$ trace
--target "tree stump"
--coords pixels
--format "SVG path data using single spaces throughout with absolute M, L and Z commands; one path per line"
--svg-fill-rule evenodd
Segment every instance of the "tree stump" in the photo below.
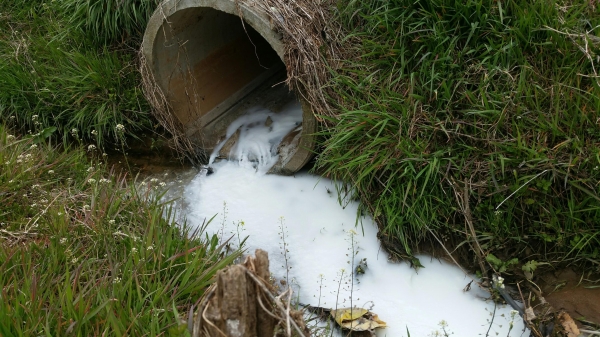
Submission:
M 268 254 L 262 250 L 256 250 L 254 258 L 248 257 L 243 265 L 234 265 L 218 272 L 216 276 L 216 281 L 209 289 L 197 309 L 192 333 L 192 337 L 260 337 L 273 336 L 277 322 L 272 313 L 276 311 L 273 301 L 264 294 L 265 286 L 272 290 L 268 282 L 270 277 Z M 257 279 L 263 282 L 261 287 L 257 283 Z M 251 277 L 248 273 L 253 273 L 255 277 Z

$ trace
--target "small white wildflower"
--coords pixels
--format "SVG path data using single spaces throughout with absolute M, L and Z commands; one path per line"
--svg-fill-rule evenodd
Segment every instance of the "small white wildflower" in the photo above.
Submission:
M 107 184 L 110 183 L 110 180 L 105 178 L 101 178 L 99 181 L 99 183 L 103 184 Z
M 355 230 L 351 229 L 348 231 L 349 235 L 353 236 L 358 234 L 357 233 Z
M 511 319 L 515 319 L 514 318 L 518 313 L 518 311 L 516 310 L 511 310 L 510 313 Z
M 147 250 L 153 250 L 154 249 L 153 245 L 151 245 L 147 247 Z
M 92 172 L 94 169 L 94 167 L 93 166 L 89 167 L 86 171 L 88 172 Z
M 37 207 L 37 203 L 35 203 L 30 206 L 32 208 L 33 208 Z
M 18 164 L 22 163 L 24 161 L 21 159 L 19 159 L 15 162 Z
M 58 216 L 62 216 L 64 214 L 62 212 L 58 212 L 57 214 Z
M 108 156 L 107 153 L 103 153 L 102 155 L 103 157 L 107 157 Z
M 36 149 L 38 146 L 36 144 L 32 144 L 30 148 L 32 150 Z
M 132 254 L 136 254 L 138 252 L 137 247 L 136 249 L 135 247 L 131 249 Z
M 152 178 L 150 181 L 150 183 L 157 183 L 159 180 L 155 178 Z
M 55 173 L 55 171 L 53 170 L 49 170 L 48 173 L 49 174 L 51 175 Z
M 166 183 L 165 182 L 161 182 L 158 184 L 162 187 L 165 187 L 166 185 Z
M 40 200 L 40 203 L 44 204 L 48 202 L 48 200 L 43 198 Z
M 112 224 L 110 225 L 115 224 L 116 221 L 114 220 L 109 220 L 109 224 Z
M 40 187 L 40 185 L 39 184 L 35 184 L 31 187 L 34 189 L 39 189 Z
M 96 146 L 92 144 L 88 146 L 88 151 L 92 151 L 96 150 Z
M 71 131 L 71 133 L 73 136 L 77 136 L 78 133 L 78 129 L 77 128 L 73 128 Z
M 120 132 L 124 132 L 125 131 L 125 127 L 121 124 L 117 124 L 115 128 L 116 130 L 116 131 Z
M 86 211 L 90 209 L 90 206 L 86 204 L 87 205 L 83 205 L 83 207 L 82 207 L 84 211 Z
M 96 135 L 99 133 L 95 130 L 92 130 L 91 133 L 92 135 Z
M 5 164 L 5 165 L 9 166 L 7 165 L 10 165 L 10 161 L 6 161 Z
M 90 178 L 89 180 L 88 178 L 88 183 L 91 184 L 92 184 L 96 183 L 96 179 Z
M 121 278 L 119 277 L 115 277 L 113 281 L 113 284 L 117 284 L 121 282 Z
M 114 231 L 113 235 L 118 236 L 128 236 L 128 235 L 124 233 L 119 230 L 115 232 Z
M 15 120 L 16 116 L 10 116 L 9 120 L 10 119 L 13 120 L 14 118 Z
M 13 135 L 8 134 L 6 138 L 8 140 L 6 141 L 11 141 L 11 140 L 15 139 L 15 136 Z
M 10 184 L 14 182 L 14 180 L 10 180 L 8 183 Z
M 38 119 L 38 115 L 33 115 L 31 119 L 32 121 L 36 121 Z
M 77 263 L 78 259 L 78 258 L 75 257 L 71 259 L 71 263 L 73 264 Z

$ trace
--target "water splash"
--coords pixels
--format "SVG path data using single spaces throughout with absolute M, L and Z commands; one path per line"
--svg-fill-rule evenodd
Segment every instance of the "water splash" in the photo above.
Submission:
M 209 166 L 219 159 L 225 159 L 236 162 L 241 166 L 254 168 L 257 172 L 265 173 L 279 160 L 277 149 L 283 138 L 302 123 L 302 109 L 300 103 L 296 101 L 287 105 L 278 113 L 262 107 L 255 107 L 250 109 L 243 115 L 230 124 L 227 130 L 225 139 L 217 145 L 210 157 Z M 225 153 L 221 153 L 224 147 L 234 137 L 236 138 L 232 147 Z

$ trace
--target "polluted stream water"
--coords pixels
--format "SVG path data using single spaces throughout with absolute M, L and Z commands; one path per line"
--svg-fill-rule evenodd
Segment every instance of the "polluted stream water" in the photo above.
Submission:
M 333 181 L 305 172 L 299 172 L 292 176 L 282 176 L 266 173 L 278 160 L 278 143 L 290 132 L 301 125 L 302 113 L 299 103 L 294 103 L 276 113 L 264 108 L 253 108 L 229 126 L 225 140 L 215 148 L 210 164 L 211 174 L 206 169 L 186 173 L 171 183 L 170 197 L 180 197 L 176 205 L 191 227 L 199 227 L 212 218 L 205 230 L 208 235 L 215 234 L 223 240 L 230 239 L 231 245 L 238 246 L 247 237 L 243 247 L 249 255 L 259 248 L 268 252 L 271 272 L 276 282 L 292 288 L 297 302 L 306 305 L 331 309 L 353 307 L 365 308 L 378 315 L 379 319 L 387 323 L 387 327 L 375 330 L 376 336 L 529 336 L 519 315 L 509 306 L 495 304 L 490 298 L 490 294 L 472 283 L 469 291 L 464 290 L 475 276 L 465 274 L 456 266 L 424 255 L 418 256 L 423 267 L 415 271 L 408 262 L 392 262 L 377 240 L 377 227 L 371 217 L 360 213 L 358 202 L 341 198 Z M 334 331 L 334 336 L 341 336 L 340 331 Z

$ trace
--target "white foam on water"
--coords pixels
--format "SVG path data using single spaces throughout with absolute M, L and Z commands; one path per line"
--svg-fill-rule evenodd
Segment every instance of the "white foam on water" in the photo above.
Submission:
M 291 177 L 264 174 L 267 164 L 273 162 L 274 138 L 282 139 L 297 121 L 291 114 L 280 117 L 267 111 L 255 110 L 256 116 L 246 115 L 230 126 L 229 137 L 241 126 L 249 126 L 240 136 L 237 148 L 233 149 L 241 162 L 224 161 L 214 164 L 215 173 L 211 175 L 199 174 L 185 187 L 183 203 L 189 224 L 199 226 L 205 220 L 217 215 L 207 228 L 209 234 L 215 233 L 225 239 L 231 237 L 234 244 L 248 235 L 245 247 L 251 255 L 257 247 L 269 252 L 272 273 L 276 279 L 286 279 L 289 269 L 289 281 L 300 303 L 331 308 L 341 308 L 353 305 L 370 309 L 388 324 L 388 328 L 377 330 L 377 336 L 407 336 L 407 328 L 412 337 L 435 335 L 435 331 L 442 332 L 438 324 L 444 320 L 453 336 L 485 336 L 489 328 L 489 336 L 525 336 L 523 324 L 518 315 L 514 318 L 514 326 L 509 335 L 510 307 L 498 307 L 493 315 L 495 304 L 489 300 L 489 294 L 473 285 L 468 293 L 462 290 L 472 279 L 455 266 L 424 256 L 419 257 L 424 267 L 417 272 L 406 263 L 395 263 L 388 261 L 388 256 L 381 248 L 376 236 L 378 229 L 370 217 L 360 216 L 360 223 L 356 226 L 358 204 L 352 201 L 340 207 L 333 182 L 304 172 Z M 351 278 L 355 266 L 362 259 L 366 259 L 368 266 L 365 273 Z M 250 157 L 262 155 L 261 169 L 257 171 L 256 165 L 246 165 Z M 273 119 L 273 127 L 270 131 L 263 125 L 267 114 Z M 288 251 L 287 265 L 282 250 L 284 241 Z M 270 132 L 277 133 L 278 137 L 269 137 Z M 284 125 L 287 131 L 276 130 Z M 353 249 L 355 253 L 353 267 L 352 262 Z
M 292 130 L 302 122 L 302 110 L 299 102 L 293 102 L 283 107 L 282 110 L 276 113 L 267 109 L 259 107 L 255 107 L 248 110 L 246 114 L 237 119 L 228 126 L 225 140 L 218 144 L 210 157 L 209 164 L 213 164 L 222 147 L 233 134 L 239 129 L 240 131 L 239 140 L 229 153 L 229 160 L 236 161 L 243 166 L 252 167 L 261 172 L 266 173 L 278 160 L 277 148 L 283 138 Z M 271 119 L 272 123 L 267 126 L 266 123 L 267 118 Z

